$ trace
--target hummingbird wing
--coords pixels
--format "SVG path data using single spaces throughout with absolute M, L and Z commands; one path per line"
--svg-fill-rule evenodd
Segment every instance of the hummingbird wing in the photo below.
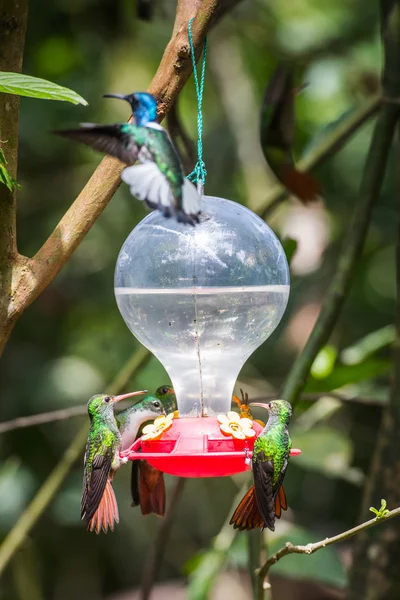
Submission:
M 140 146 L 131 132 L 131 128 L 136 127 L 128 124 L 102 125 L 98 125 L 83 123 L 79 129 L 59 130 L 53 132 L 58 135 L 70 138 L 85 144 L 99 151 L 118 159 L 128 165 L 133 165 L 137 160 Z
M 182 166 L 178 155 L 167 132 L 157 123 L 147 127 L 137 128 L 140 136 L 141 148 L 137 159 L 143 164 L 123 170 L 121 177 L 130 187 L 131 193 L 140 200 L 145 201 L 150 208 L 160 210 L 166 217 L 175 216 L 179 221 L 193 225 L 197 223 L 200 210 L 201 199 L 196 189 L 184 176 Z
M 253 472 L 255 489 L 255 493 L 259 510 L 264 521 L 265 526 L 274 532 L 275 526 L 276 508 L 276 497 L 280 492 L 285 475 L 288 463 L 288 456 L 284 457 L 282 466 L 278 478 L 275 472 L 276 466 L 272 457 L 268 457 L 261 450 L 257 461 L 253 462 Z M 286 499 L 283 491 L 283 496 L 279 495 L 279 506 L 286 510 Z M 278 518 L 280 517 L 280 512 Z
M 81 506 L 81 519 L 90 520 L 95 513 L 102 499 L 107 483 L 109 477 L 113 459 L 113 449 L 103 445 L 96 449 L 93 444 L 88 444 L 85 456 L 85 467 Z
M 125 168 L 121 175 L 122 180 L 129 185 L 131 194 L 141 201 L 145 201 L 150 208 L 160 210 L 165 217 L 175 216 L 179 222 L 187 223 L 193 225 L 199 222 L 200 202 L 200 198 L 194 185 L 186 179 L 182 183 L 182 208 L 177 207 L 177 206 L 168 181 L 158 168 L 154 163 L 146 163 L 141 165 Z

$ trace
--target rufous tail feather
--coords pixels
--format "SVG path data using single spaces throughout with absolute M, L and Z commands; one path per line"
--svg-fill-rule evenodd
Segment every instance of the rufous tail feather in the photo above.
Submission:
M 154 513 L 159 516 L 163 516 L 165 512 L 165 486 L 163 473 L 150 465 L 147 461 L 140 461 L 139 472 L 140 507 L 143 515 Z
M 112 487 L 111 479 L 108 479 L 102 498 L 95 513 L 88 523 L 88 529 L 91 531 L 95 531 L 98 535 L 102 529 L 106 534 L 109 528 L 112 532 L 114 529 L 114 523 L 119 523 L 119 515 L 117 503 L 113 488 Z
M 236 509 L 230 521 L 234 528 L 241 531 L 246 530 L 250 530 L 258 527 L 262 528 L 264 524 L 257 505 L 254 486 L 252 486 L 246 493 Z
M 283 486 L 281 486 L 275 498 L 275 514 L 276 518 L 280 519 L 282 510 L 287 510 L 287 502 Z
M 252 486 L 246 493 L 236 509 L 229 523 L 236 529 L 241 531 L 258 528 L 264 529 L 264 523 L 257 504 L 254 486 Z M 275 498 L 275 515 L 278 520 L 281 516 L 282 510 L 287 510 L 287 502 L 283 486 L 281 486 Z
M 286 188 L 297 197 L 305 204 L 316 200 L 320 191 L 320 185 L 314 177 L 308 173 L 298 171 L 292 165 L 282 165 L 282 181 Z

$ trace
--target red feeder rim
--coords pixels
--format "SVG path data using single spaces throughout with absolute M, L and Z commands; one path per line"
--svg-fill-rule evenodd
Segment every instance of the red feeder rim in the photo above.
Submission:
M 229 476 L 251 469 L 251 459 L 255 438 L 240 440 L 223 434 L 220 429 L 220 424 L 216 417 L 208 417 L 186 418 L 182 417 L 173 420 L 171 428 L 163 433 L 162 439 L 143 441 L 141 437 L 132 445 L 130 449 L 121 453 L 121 457 L 126 457 L 130 460 L 140 460 L 145 459 L 154 467 L 168 474 L 183 477 L 216 477 Z M 253 420 L 253 428 L 256 432 L 256 438 L 264 428 Z M 295 456 L 301 453 L 299 449 L 293 449 L 290 454 Z

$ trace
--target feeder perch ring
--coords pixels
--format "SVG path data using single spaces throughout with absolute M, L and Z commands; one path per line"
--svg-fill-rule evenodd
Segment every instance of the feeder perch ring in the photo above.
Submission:
M 162 434 L 162 439 L 154 440 L 143 440 L 143 436 L 134 443 L 130 449 L 121 454 L 131 460 L 146 460 L 154 467 L 168 474 L 183 477 L 217 477 L 228 476 L 245 471 L 252 470 L 246 459 L 251 459 L 255 438 L 237 439 L 225 435 L 221 432 L 219 420 L 213 417 L 181 417 L 172 421 L 172 426 Z M 258 436 L 263 429 L 257 422 L 253 421 L 253 428 Z M 300 450 L 293 450 L 290 454 L 295 455 L 299 454 Z

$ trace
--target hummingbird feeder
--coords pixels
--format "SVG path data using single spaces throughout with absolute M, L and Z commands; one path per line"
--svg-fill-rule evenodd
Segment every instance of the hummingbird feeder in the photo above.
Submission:
M 127 325 L 136 338 L 158 358 L 170 376 L 177 399 L 179 418 L 160 420 L 148 434 L 140 437 L 125 455 L 131 460 L 146 459 L 151 465 L 169 474 L 190 477 L 207 477 L 231 475 L 248 469 L 255 438 L 263 430 L 259 424 L 248 419 L 229 421 L 233 388 L 239 373 L 246 360 L 273 332 L 282 318 L 289 297 L 289 271 L 284 251 L 278 239 L 264 221 L 242 205 L 222 198 L 203 196 L 200 223 L 193 227 L 179 223 L 174 219 L 165 219 L 160 212 L 154 211 L 139 223 L 127 238 L 119 254 L 115 274 L 115 291 L 118 307 Z

